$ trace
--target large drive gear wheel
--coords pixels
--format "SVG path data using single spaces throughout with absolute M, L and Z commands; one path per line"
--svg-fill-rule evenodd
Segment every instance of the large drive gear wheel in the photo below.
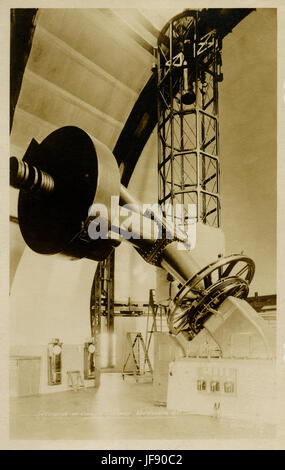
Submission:
M 168 314 L 168 325 L 170 333 L 177 335 L 182 331 L 189 341 L 193 339 L 202 328 L 204 323 L 211 315 L 215 313 L 220 304 L 229 296 L 244 298 L 248 297 L 249 285 L 253 277 L 255 269 L 255 264 L 251 259 L 243 255 L 238 254 L 219 259 L 201 270 L 184 284 L 175 297 L 170 306 Z

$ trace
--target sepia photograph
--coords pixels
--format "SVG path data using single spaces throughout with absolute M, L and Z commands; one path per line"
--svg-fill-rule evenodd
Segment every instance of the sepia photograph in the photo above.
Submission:
M 278 99 L 285 101 L 285 84 L 280 96 L 278 72 L 279 8 L 269 1 L 266 8 L 247 3 L 222 2 L 222 6 L 172 1 L 163 2 L 92 4 L 76 8 L 66 2 L 66 6 L 12 7 L 7 9 L 9 61 L 9 83 L 9 148 L 6 153 L 9 262 L 7 270 L 9 284 L 7 345 L 8 440 L 12 448 L 45 448 L 79 448 L 81 442 L 89 448 L 124 449 L 263 448 L 275 446 L 285 422 L 280 371 L 284 374 L 285 338 L 282 329 L 279 294 L 283 295 L 277 272 L 277 255 Z M 142 461 L 130 456 L 118 457 L 109 450 L 99 464 L 123 464 L 130 467 L 182 463 L 179 452 L 164 456 L 146 454 Z

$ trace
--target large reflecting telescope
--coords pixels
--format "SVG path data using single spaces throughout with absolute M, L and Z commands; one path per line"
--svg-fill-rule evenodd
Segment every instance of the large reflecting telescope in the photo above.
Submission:
M 125 237 L 112 236 L 112 232 L 118 235 L 118 227 L 113 224 L 109 216 L 111 209 L 111 199 L 115 197 L 121 206 L 127 204 L 130 208 L 135 207 L 141 218 L 148 218 L 154 214 L 144 214 L 141 205 L 120 182 L 119 169 L 115 158 L 112 153 L 106 146 L 92 138 L 84 130 L 71 126 L 67 126 L 54 131 L 39 144 L 33 139 L 22 161 L 13 156 L 10 160 L 10 184 L 19 189 L 18 210 L 19 225 L 24 239 L 28 246 L 37 253 L 51 255 L 58 254 L 74 258 L 87 258 L 99 261 L 105 259 L 110 253 Z M 170 307 L 168 321 L 170 332 L 174 334 L 181 332 L 190 340 L 202 329 L 205 322 L 228 296 L 243 298 L 247 296 L 250 283 L 254 274 L 254 262 L 245 255 L 236 254 L 228 257 L 221 256 L 206 266 L 199 265 L 199 256 L 193 254 L 191 249 L 182 249 L 178 246 L 188 241 L 185 233 L 174 228 L 162 215 L 159 221 L 162 235 L 158 238 L 133 237 L 128 240 L 146 261 L 169 272 L 178 283 L 180 288 Z M 94 214 L 90 216 L 90 208 L 96 204 L 106 207 L 108 216 L 105 221 L 107 227 L 108 237 L 95 239 L 91 236 L 90 225 L 94 220 Z

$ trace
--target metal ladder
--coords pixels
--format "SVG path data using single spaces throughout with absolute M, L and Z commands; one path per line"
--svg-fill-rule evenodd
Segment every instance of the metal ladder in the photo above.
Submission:
M 156 303 L 155 294 L 155 289 L 149 289 L 149 299 L 147 320 L 146 331 L 146 336 L 145 340 L 147 352 L 149 352 L 149 349 L 152 337 L 152 333 L 157 332 L 164 332 L 162 331 L 168 332 L 167 319 L 167 313 L 166 315 L 167 310 L 165 306 Z M 150 328 L 150 323 L 151 319 L 153 321 Z

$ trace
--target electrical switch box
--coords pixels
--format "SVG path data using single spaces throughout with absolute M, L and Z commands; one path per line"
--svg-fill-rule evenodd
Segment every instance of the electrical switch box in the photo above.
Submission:
M 225 394 L 232 395 L 236 394 L 236 377 L 237 373 L 235 368 L 215 367 L 208 366 L 206 367 L 197 367 L 197 375 L 196 388 L 197 392 L 219 394 Z
M 63 343 L 57 338 L 54 338 L 48 345 L 48 385 L 58 385 L 62 383 L 62 347 Z
M 84 346 L 84 379 L 86 380 L 90 380 L 95 378 L 95 354 L 96 348 L 93 340 L 90 341 L 85 343 Z

